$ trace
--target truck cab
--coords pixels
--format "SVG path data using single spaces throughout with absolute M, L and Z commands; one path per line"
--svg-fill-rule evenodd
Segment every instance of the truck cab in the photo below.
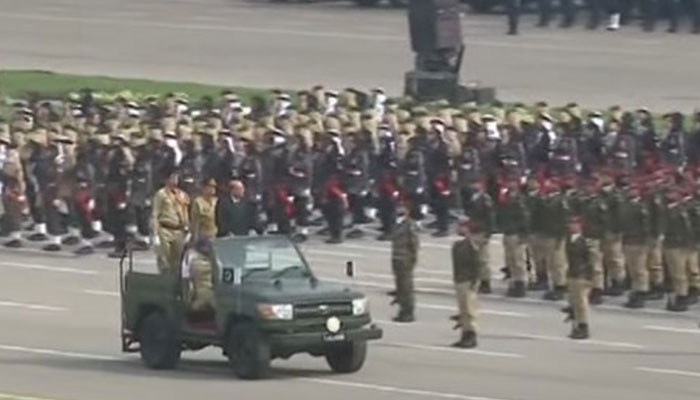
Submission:
M 220 347 L 234 371 L 240 378 L 255 379 L 266 377 L 271 360 L 279 358 L 286 359 L 297 353 L 305 353 L 324 358 L 333 371 L 341 373 L 356 372 L 364 363 L 367 352 L 367 341 L 381 338 L 383 332 L 372 324 L 367 299 L 364 295 L 337 284 L 326 283 L 316 277 L 297 245 L 284 236 L 213 238 L 207 260 L 211 266 L 212 304 L 204 311 L 191 309 L 192 282 L 188 275 L 188 263 L 198 250 L 185 248 L 181 270 L 171 274 L 138 272 L 134 270 L 133 254 L 129 253 L 120 264 L 120 285 L 122 312 L 122 351 L 139 352 L 146 367 L 157 369 L 175 368 L 183 350 L 195 351 L 210 346 Z

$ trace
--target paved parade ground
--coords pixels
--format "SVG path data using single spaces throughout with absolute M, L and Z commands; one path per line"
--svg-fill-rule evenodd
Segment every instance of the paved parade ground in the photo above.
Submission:
M 307 4 L 233 0 L 0 0 L 0 68 L 49 69 L 65 72 L 189 81 L 263 87 L 305 88 L 318 83 L 341 89 L 350 86 L 365 88 L 381 85 L 397 95 L 402 89 L 403 73 L 411 67 L 412 56 L 408 42 L 407 19 L 403 11 L 391 9 L 360 9 L 347 2 Z M 478 16 L 467 15 L 463 24 L 467 49 L 463 71 L 464 81 L 477 80 L 497 87 L 502 100 L 537 101 L 543 99 L 562 105 L 572 100 L 597 108 L 618 104 L 631 107 L 647 106 L 665 111 L 676 108 L 691 112 L 700 102 L 700 85 L 697 80 L 697 67 L 700 63 L 700 37 L 690 34 L 643 33 L 638 26 L 627 27 L 618 32 L 587 31 L 580 25 L 570 30 L 534 28 L 534 16 L 524 17 L 521 36 L 507 37 L 505 17 L 501 15 Z
M 484 298 L 480 322 L 480 346 L 475 350 L 459 350 L 448 347 L 459 336 L 448 319 L 455 311 L 452 294 L 448 239 L 424 238 L 416 281 L 419 289 L 417 323 L 402 326 L 389 322 L 394 313 L 384 292 L 392 286 L 388 245 L 367 238 L 331 247 L 315 239 L 303 246 L 315 271 L 323 278 L 349 282 L 343 275 L 345 259 L 354 259 L 360 272 L 353 284 L 369 295 L 374 317 L 385 331 L 385 339 L 371 343 L 367 366 L 356 375 L 332 375 L 323 360 L 298 355 L 287 361 L 274 361 L 272 378 L 263 382 L 237 381 L 219 352 L 212 350 L 184 354 L 179 370 L 156 372 L 143 368 L 137 355 L 122 355 L 119 351 L 119 301 L 117 295 L 117 262 L 100 254 L 76 259 L 66 253 L 51 255 L 33 249 L 0 252 L 0 393 L 64 400 L 121 400 L 128 398 L 183 400 L 195 398 L 218 400 L 234 398 L 267 400 L 273 398 L 354 400 L 358 398 L 379 399 L 538 400 L 697 399 L 700 395 L 700 329 L 696 326 L 700 313 L 697 307 L 681 315 L 662 312 L 663 302 L 651 302 L 648 310 L 634 311 L 621 309 L 622 297 L 593 310 L 592 340 L 577 343 L 566 338 L 570 325 L 562 323 L 561 304 L 539 301 L 540 293 L 520 301 L 503 298 L 505 287 L 499 281 L 494 294 Z M 140 268 L 154 269 L 154 261 L 148 252 L 137 255 Z M 494 268 L 502 263 L 501 246 L 492 245 Z

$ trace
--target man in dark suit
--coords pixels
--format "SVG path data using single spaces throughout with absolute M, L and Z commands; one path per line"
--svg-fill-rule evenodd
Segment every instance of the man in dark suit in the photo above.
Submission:
M 231 180 L 229 184 L 229 193 L 221 194 L 217 203 L 215 212 L 218 232 L 216 237 L 223 237 L 231 235 L 238 236 L 247 236 L 253 227 L 252 210 L 249 202 L 245 200 L 245 188 L 241 181 L 235 180 Z

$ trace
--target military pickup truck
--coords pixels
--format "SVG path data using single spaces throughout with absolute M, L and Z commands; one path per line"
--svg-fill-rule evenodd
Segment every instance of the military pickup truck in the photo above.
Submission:
M 296 244 L 282 236 L 216 238 L 212 243 L 213 253 L 211 257 L 214 304 L 209 315 L 191 312 L 188 300 L 189 281 L 183 272 L 170 275 L 136 272 L 132 253 L 128 252 L 120 264 L 120 286 L 122 314 L 121 340 L 123 352 L 140 352 L 143 363 L 151 369 L 171 369 L 176 367 L 184 350 L 196 351 L 209 346 L 220 347 L 236 375 L 244 379 L 257 379 L 266 377 L 272 359 L 286 359 L 297 353 L 308 353 L 313 356 L 324 357 L 332 370 L 339 373 L 353 373 L 363 366 L 367 353 L 367 341 L 381 338 L 383 332 L 372 324 L 367 299 L 362 294 L 343 286 L 323 282 L 315 276 Z M 184 266 L 194 249 L 186 249 L 183 256 Z M 345 268 L 353 276 L 354 266 L 349 261 Z

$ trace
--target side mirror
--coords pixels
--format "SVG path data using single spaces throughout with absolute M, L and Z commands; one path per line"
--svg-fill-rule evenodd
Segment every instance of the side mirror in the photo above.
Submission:
M 356 276 L 356 269 L 355 265 L 353 261 L 347 261 L 346 264 L 346 276 L 352 278 Z

